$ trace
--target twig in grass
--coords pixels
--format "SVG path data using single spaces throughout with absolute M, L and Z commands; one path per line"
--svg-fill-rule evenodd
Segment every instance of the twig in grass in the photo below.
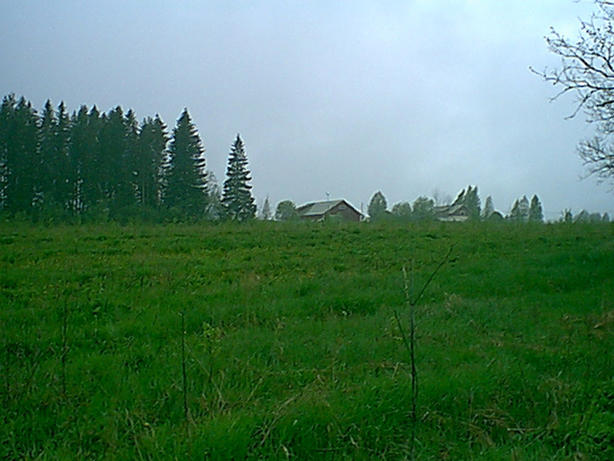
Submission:
M 42 352 L 39 348 L 34 355 L 31 361 L 31 365 L 29 373 L 24 383 L 24 387 L 26 394 L 30 392 L 32 386 L 34 381 L 34 377 L 36 373 L 40 367 L 40 359 L 42 355 Z
M 9 343 L 5 340 L 4 344 L 5 358 L 5 368 L 4 372 L 5 382 L 5 403 L 9 401 L 10 395 L 10 358 Z
M 405 266 L 402 267 L 404 286 L 405 303 L 410 311 L 410 323 L 409 340 L 403 328 L 397 309 L 393 312 L 405 347 L 410 355 L 411 377 L 411 410 L 410 415 L 411 425 L 410 454 L 411 460 L 415 459 L 415 435 L 417 419 L 418 379 L 415 356 L 415 307 L 438 272 L 448 260 L 453 250 L 454 246 L 452 245 L 445 256 L 431 274 L 418 293 L 412 301 L 411 295 L 414 291 L 414 264 L 412 259 L 411 266 L 411 278 L 409 282 Z
M 427 280 L 423 286 L 421 290 L 414 300 L 410 304 L 414 307 L 419 301 L 439 270 L 447 263 L 452 252 L 454 248 L 454 245 L 452 245 L 445 256 L 438 265 Z M 406 298 L 407 301 L 410 298 Z M 411 283 L 413 284 L 413 279 Z M 412 269 L 413 272 L 413 266 Z M 412 287 L 413 290 L 413 285 Z
M 62 341 L 61 364 L 61 377 L 62 395 L 66 398 L 66 360 L 68 352 L 67 339 L 68 315 L 68 302 L 65 297 L 63 305 L 62 320 Z
M 181 317 L 181 341 L 182 349 L 181 347 L 182 363 L 182 372 L 183 394 L 183 400 L 184 414 L 186 422 L 188 422 L 188 416 L 187 393 L 187 381 L 186 370 L 185 347 L 185 312 L 183 311 L 180 313 Z
M 128 408 L 125 408 L 125 418 L 129 426 L 129 429 L 132 436 L 134 445 L 137 451 L 138 457 L 141 461 L 144 459 L 142 451 L 140 447 L 138 435 L 137 431 L 136 426 L 133 419 L 130 415 Z
M 197 355 L 190 348 L 186 343 L 187 354 L 188 353 L 193 361 L 207 374 L 211 373 L 210 368 L 208 368 L 199 360 Z M 209 381 L 214 388 L 218 395 L 218 405 L 225 406 L 227 403 L 225 399 L 217 382 L 214 380 L 209 379 Z M 261 378 L 252 391 L 248 397 L 244 402 L 245 403 L 249 402 L 253 396 L 257 388 L 262 382 L 264 378 Z M 204 393 L 201 397 L 205 398 Z
M 261 447 L 264 446 L 274 427 L 277 423 L 283 416 L 283 410 L 291 403 L 299 397 L 299 394 L 291 397 L 281 404 L 274 413 L 274 415 L 271 421 L 262 431 L 262 437 L 259 444 Z

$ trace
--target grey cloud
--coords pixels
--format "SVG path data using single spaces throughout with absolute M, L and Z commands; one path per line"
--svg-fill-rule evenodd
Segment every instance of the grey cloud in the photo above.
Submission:
M 40 108 L 48 97 L 75 109 L 80 104 L 96 104 L 105 111 L 116 104 L 135 109 L 139 117 L 159 113 L 171 128 L 184 105 L 190 110 L 204 140 L 209 168 L 223 181 L 227 153 L 237 131 L 243 136 L 253 174 L 254 191 L 261 201 L 268 194 L 273 203 L 288 198 L 300 202 L 332 196 L 347 198 L 358 206 L 381 188 L 390 204 L 438 191 L 454 196 L 466 184 L 478 184 L 483 199 L 491 194 L 498 209 L 506 212 L 514 199 L 524 194 L 539 194 L 550 219 L 566 208 L 614 212 L 611 192 L 591 179 L 580 181 L 583 169 L 575 152 L 576 142 L 591 133 L 581 120 L 564 121 L 574 106 L 571 99 L 548 103 L 553 90 L 528 71 L 528 66 L 557 65 L 542 40 L 551 25 L 573 34 L 579 16 L 588 17 L 593 3 L 551 0 L 537 2 L 499 1 L 281 2 L 230 1 L 226 2 L 81 2 L 70 0 L 59 2 L 5 2 L 0 6 L 1 58 L 6 65 L 0 77 L 0 92 L 23 94 Z

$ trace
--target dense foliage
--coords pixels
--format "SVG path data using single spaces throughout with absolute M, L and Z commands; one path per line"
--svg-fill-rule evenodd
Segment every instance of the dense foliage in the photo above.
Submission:
M 25 98 L 16 99 L 14 95 L 4 96 L 0 110 L 0 212 L 9 216 L 25 216 L 33 220 L 105 221 L 110 219 L 121 221 L 133 218 L 158 221 L 172 219 L 223 219 L 224 209 L 221 205 L 220 192 L 213 175 L 205 170 L 204 146 L 186 108 L 182 113 L 170 137 L 166 126 L 159 116 L 147 117 L 139 124 L 133 111 L 124 112 L 119 106 L 103 114 L 95 107 L 82 106 L 70 116 L 62 102 L 55 111 L 49 100 L 40 115 Z M 250 179 L 245 152 L 241 142 L 239 183 L 236 194 L 245 201 L 245 192 L 252 186 L 243 184 Z M 254 216 L 253 199 L 244 203 L 240 216 L 243 221 Z M 229 167 L 230 180 L 233 185 L 237 182 L 235 170 Z M 234 219 L 234 205 L 226 208 Z M 239 158 L 231 154 L 230 163 Z
M 613 459 L 614 331 L 614 228 L 611 224 L 537 225 L 503 225 L 466 223 L 303 225 L 264 222 L 245 225 L 87 226 L 34 227 L 13 222 L 0 225 L 0 366 L 0 457 L 6 459 L 401 459 L 407 457 L 411 430 L 409 360 L 393 311 L 406 326 L 410 315 L 405 308 L 401 266 L 413 267 L 414 287 L 420 287 L 452 244 L 453 254 L 429 287 L 417 309 L 418 413 L 416 459 Z M 182 349 L 185 353 L 185 382 L 182 375 Z
M 295 205 L 292 201 L 288 200 L 284 200 L 279 202 L 276 208 L 275 217 L 276 221 L 286 221 L 295 220 L 299 218 L 299 216 Z

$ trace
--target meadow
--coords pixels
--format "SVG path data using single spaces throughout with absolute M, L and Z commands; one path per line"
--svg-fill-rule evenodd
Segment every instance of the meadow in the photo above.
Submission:
M 0 458 L 9 459 L 409 459 L 413 447 L 416 459 L 560 460 L 567 459 L 614 459 L 614 224 L 535 225 L 447 223 L 399 224 L 288 224 L 259 222 L 243 225 L 130 225 L 36 226 L 6 222 L 0 224 L 0 399 Z M 418 391 L 416 422 L 410 416 L 412 394 L 409 358 L 395 316 L 409 326 L 410 313 L 404 298 L 402 266 L 413 267 L 414 287 L 421 287 L 451 247 L 453 251 L 415 308 Z

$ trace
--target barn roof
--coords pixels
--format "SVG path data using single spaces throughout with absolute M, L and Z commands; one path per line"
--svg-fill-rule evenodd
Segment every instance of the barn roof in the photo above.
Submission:
M 469 216 L 469 212 L 465 204 L 461 203 L 456 204 L 440 206 L 434 208 L 435 215 L 439 220 L 444 221 L 463 221 L 467 220 Z
M 318 216 L 324 214 L 345 200 L 329 200 L 331 201 L 314 202 L 308 203 L 299 207 L 297 210 L 301 215 L 306 216 Z
M 359 213 L 353 206 L 343 199 L 338 199 L 336 200 L 331 200 L 327 201 L 315 202 L 308 203 L 297 208 L 297 212 L 302 216 L 320 216 L 325 214 L 332 209 L 341 203 L 345 203 L 349 207 Z
M 456 204 L 448 205 L 438 206 L 434 208 L 435 213 L 441 215 L 468 215 L 467 207 L 462 203 L 458 203 L 460 204 Z

